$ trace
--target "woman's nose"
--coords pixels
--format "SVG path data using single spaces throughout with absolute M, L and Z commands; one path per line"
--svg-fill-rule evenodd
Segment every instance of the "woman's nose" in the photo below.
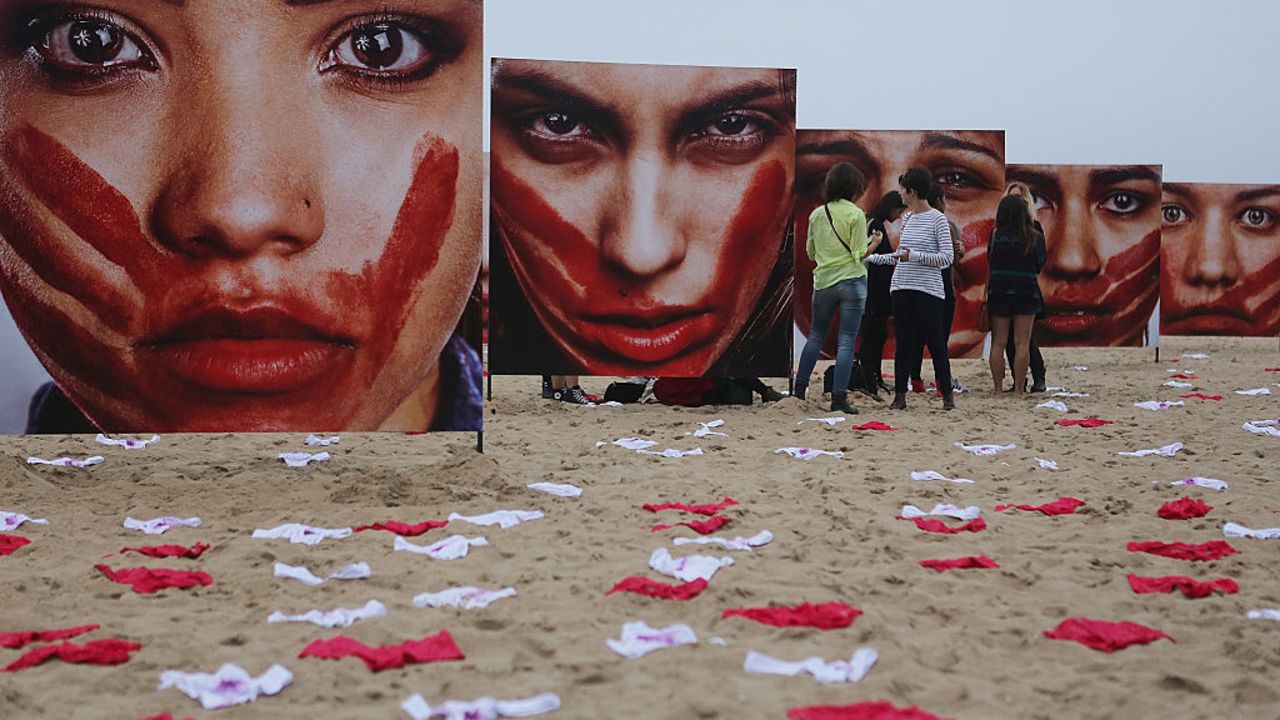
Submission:
M 273 86 L 269 79 L 240 75 L 230 79 L 206 76 L 193 92 L 187 114 L 176 123 L 174 160 L 150 218 L 157 237 L 175 251 L 195 257 L 244 257 L 266 252 L 288 255 L 310 247 L 322 236 L 325 227 L 323 202 L 316 184 L 313 137 L 298 114 L 280 112 L 281 104 L 287 104 L 287 90 Z
M 651 279 L 679 266 L 685 259 L 688 246 L 678 209 L 686 204 L 668 196 L 665 181 L 670 171 L 658 159 L 640 158 L 629 162 L 625 169 L 625 181 L 619 184 L 620 196 L 607 202 L 601 229 L 601 256 L 606 265 L 614 271 L 634 280 Z M 705 212 L 717 212 L 709 207 Z M 732 209 L 725 209 L 726 216 Z
M 1241 278 L 1241 264 L 1235 240 L 1231 232 L 1231 219 L 1223 212 L 1215 210 L 1208 213 L 1202 226 L 1188 241 L 1190 246 L 1183 272 L 1184 278 L 1189 285 L 1209 288 L 1234 286 Z
M 1065 201 L 1063 210 L 1055 218 L 1048 242 L 1048 251 L 1044 272 L 1048 275 L 1066 280 L 1082 279 L 1096 276 L 1102 272 L 1103 264 L 1099 250 L 1096 230 L 1087 199 Z

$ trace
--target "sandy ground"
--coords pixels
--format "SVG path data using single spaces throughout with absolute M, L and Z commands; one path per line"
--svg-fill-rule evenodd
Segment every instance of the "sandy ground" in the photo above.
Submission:
M 555 718 L 782 718 L 792 706 L 885 699 L 951 718 L 1280 718 L 1280 623 L 1245 619 L 1246 610 L 1280 606 L 1280 541 L 1232 540 L 1242 554 L 1218 562 L 1195 564 L 1126 552 L 1129 540 L 1202 542 L 1221 539 L 1223 522 L 1280 527 L 1280 496 L 1273 490 L 1280 440 L 1245 433 L 1241 422 L 1280 417 L 1277 342 L 1166 339 L 1164 357 L 1207 351 L 1211 359 L 1155 363 L 1149 350 L 1047 351 L 1051 382 L 1091 396 L 1068 399 L 1070 417 L 1098 416 L 1116 423 L 1099 429 L 1053 426 L 1062 414 L 1033 407 L 1043 396 L 1020 401 L 966 394 L 953 414 L 916 395 L 908 412 L 894 413 L 861 397 L 860 421 L 887 420 L 898 432 L 864 432 L 797 421 L 831 415 L 817 399 L 746 408 L 575 408 L 537 399 L 537 378 L 499 378 L 494 385 L 484 456 L 474 453 L 472 436 L 344 435 L 329 463 L 293 471 L 274 459 L 278 451 L 300 449 L 303 436 L 170 436 L 142 451 L 102 448 L 88 438 L 6 437 L 0 465 L 0 508 L 51 520 L 17 531 L 34 542 L 0 561 L 0 632 L 99 623 L 104 628 L 79 640 L 120 636 L 143 644 L 130 662 L 110 668 L 54 662 L 0 677 L 0 718 L 138 718 L 167 711 L 197 718 L 399 718 L 399 701 L 418 691 L 432 701 L 558 693 L 565 704 Z M 727 495 L 739 500 L 723 537 L 773 531 L 773 544 L 735 557 L 702 596 L 685 603 L 603 592 L 627 575 L 649 575 L 647 556 L 676 536 L 690 531 L 649 532 L 657 517 L 640 506 L 655 501 L 715 502 Z M 507 530 L 458 524 L 415 540 L 440 539 L 453 532 L 486 536 L 491 543 L 452 563 L 391 551 L 393 535 L 374 531 L 312 547 L 250 538 L 252 529 L 296 521 L 332 528 L 391 519 L 412 522 L 501 509 L 543 509 L 548 517 Z M 162 669 L 211 670 L 232 661 L 257 674 L 279 661 L 296 675 L 284 693 L 245 706 L 208 712 L 174 690 L 155 692 Z M 443 629 L 451 632 L 468 659 L 372 673 L 361 662 L 297 658 L 306 643 L 342 632 L 374 645 L 416 639 Z M 92 568 L 102 555 L 128 545 L 198 542 L 214 546 L 201 560 L 152 560 L 136 555 L 111 557 L 108 564 L 206 570 L 213 586 L 144 596 L 106 580 Z M 878 649 L 881 661 L 860 684 L 820 685 L 811 678 L 749 675 L 741 667 L 748 649 L 787 659 L 847 657 L 862 644 Z M 844 630 L 780 629 L 719 615 L 725 608 L 834 600 L 866 612 Z M 1105 654 L 1041 634 L 1070 616 L 1152 625 L 1177 639 Z M 690 624 L 701 642 L 628 661 L 604 645 L 629 620 Z M 905 502 L 929 508 L 940 502 L 981 505 L 989 530 L 954 536 L 930 535 L 895 517 Z M 1235 578 L 1241 593 L 1191 601 L 1179 595 L 1135 595 L 1125 581 L 1126 574 Z M 386 603 L 390 614 L 337 632 L 303 624 L 266 624 L 269 612 L 359 607 L 372 597 Z M 518 588 L 518 596 L 475 611 L 414 609 L 413 595 L 463 584 Z M 326 572 L 363 559 L 373 566 L 371 580 L 310 587 L 271 577 L 275 560 Z M 1170 367 L 1197 370 L 1199 390 L 1226 398 L 1159 412 L 1138 410 L 1134 400 L 1173 400 L 1186 391 L 1162 387 Z M 124 517 L 201 516 L 204 526 L 153 537 L 122 529 Z M 705 449 L 705 456 L 663 460 L 595 442 L 645 436 L 665 447 Z M 1089 503 L 1072 517 L 992 511 L 996 502 L 1040 503 L 1072 495 Z M 1216 508 L 1200 521 L 1166 521 L 1155 516 L 1162 501 L 1200 496 Z M 1002 568 L 935 574 L 917 561 L 986 553 Z M 87 470 L 27 466 L 25 456 L 106 454 L 107 462 Z M 845 459 L 794 460 L 773 452 L 784 445 L 844 451 Z M 1188 447 L 1174 458 L 1125 459 L 1116 453 L 1176 442 Z M 525 489 L 538 480 L 583 486 L 581 499 L 558 498 Z M 959 360 L 956 374 L 973 389 L 990 387 L 984 363 Z M 1226 480 L 1226 492 L 1168 487 L 1170 481 L 1198 475 Z M 964 453 L 954 443 L 1017 443 L 1017 449 L 989 458 Z M 972 485 L 912 482 L 912 469 L 975 479 Z M 714 417 L 724 419 L 728 439 L 685 436 Z M 1277 396 L 1244 398 L 1233 391 L 1271 385 Z M 1037 468 L 1035 457 L 1058 460 L 1058 472 Z M 20 651 L 0 650 L 6 664 Z

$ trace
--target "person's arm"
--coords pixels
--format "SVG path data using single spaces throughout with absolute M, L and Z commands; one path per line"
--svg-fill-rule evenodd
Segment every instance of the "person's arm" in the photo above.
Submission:
M 816 254 L 814 228 L 813 215 L 811 214 L 807 231 L 806 250 L 807 255 L 810 260 L 816 262 Z
M 868 233 L 866 216 L 859 210 L 850 223 L 850 244 L 854 253 L 853 260 L 860 261 L 867 255 L 871 248 L 871 238 Z
M 954 256 L 957 261 L 964 258 L 965 250 L 960 232 L 956 224 L 948 219 L 948 224 Z
M 1036 260 L 1036 273 L 1039 274 L 1047 260 L 1047 250 L 1045 238 L 1042 233 L 1038 232 L 1035 235 L 1034 244 Z
M 900 249 L 904 254 L 902 261 L 913 262 L 939 269 L 951 266 L 954 261 L 954 254 L 950 237 L 950 230 L 944 217 L 939 215 L 932 228 L 936 246 L 940 249 L 936 252 L 920 251 L 904 247 Z

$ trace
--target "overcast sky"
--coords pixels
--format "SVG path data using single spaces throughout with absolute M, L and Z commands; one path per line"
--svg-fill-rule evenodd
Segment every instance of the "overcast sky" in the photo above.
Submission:
M 486 47 L 492 56 L 678 64 L 794 67 L 799 70 L 799 126 L 864 129 L 1005 129 L 1010 163 L 1164 163 L 1166 181 L 1280 182 L 1280 3 L 1276 0 L 965 0 L 791 1 L 741 0 L 558 0 L 552 4 L 522 0 L 487 0 Z

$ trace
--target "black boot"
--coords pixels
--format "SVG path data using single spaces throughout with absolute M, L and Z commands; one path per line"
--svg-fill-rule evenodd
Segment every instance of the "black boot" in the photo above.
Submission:
M 846 414 L 858 414 L 858 409 L 854 406 L 848 403 L 847 398 L 847 392 L 841 392 L 837 393 L 832 393 L 832 397 L 830 409 L 836 411 Z
M 792 396 L 805 401 L 807 394 L 807 384 L 795 383 Z
M 760 391 L 762 402 L 776 402 L 782 400 L 784 396 L 776 390 L 770 387 L 766 387 Z
M 904 410 L 907 408 L 906 401 L 906 393 L 896 393 L 893 401 L 889 406 L 889 410 Z
M 943 397 L 943 410 L 946 411 L 954 410 L 956 406 L 954 400 L 954 391 L 943 392 L 942 399 Z

